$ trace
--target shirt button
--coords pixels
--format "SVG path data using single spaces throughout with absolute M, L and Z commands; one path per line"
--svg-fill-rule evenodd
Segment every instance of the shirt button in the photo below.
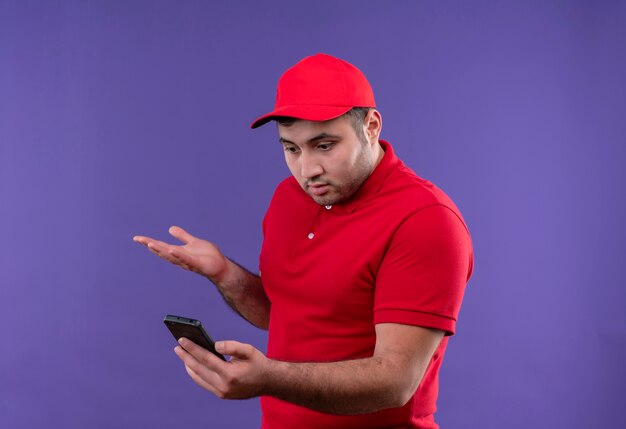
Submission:
M 329 210 L 332 208 L 332 205 L 325 205 L 325 207 L 328 211 Z
M 313 239 L 314 237 L 314 233 L 309 233 L 308 236 L 309 239 Z

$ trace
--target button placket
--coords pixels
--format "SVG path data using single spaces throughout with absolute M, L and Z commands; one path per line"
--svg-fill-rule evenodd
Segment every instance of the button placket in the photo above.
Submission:
M 291 260 L 292 264 L 298 264 L 298 258 L 301 253 L 306 249 L 310 248 L 309 246 L 313 245 L 313 240 L 318 232 L 317 229 L 320 220 L 320 216 L 324 211 L 323 206 L 318 206 L 315 215 L 312 220 L 307 229 L 303 231 L 304 233 L 295 241 L 294 246 L 292 252 Z
M 320 218 L 321 212 L 322 212 L 321 207 L 320 208 L 318 211 L 318 216 L 316 216 L 315 223 L 316 224 L 317 224 Z M 315 237 L 315 233 L 313 232 L 309 232 L 309 233 L 307 236 L 309 240 L 311 240 Z M 325 205 L 324 208 L 328 211 L 330 211 L 331 210 L 333 206 L 331 205 Z

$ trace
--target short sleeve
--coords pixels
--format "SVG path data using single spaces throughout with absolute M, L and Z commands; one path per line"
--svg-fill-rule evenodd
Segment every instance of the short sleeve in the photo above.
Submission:
M 374 314 L 374 323 L 397 323 L 421 326 L 443 330 L 448 335 L 453 335 L 465 288 L 473 269 L 473 255 L 471 241 L 468 230 L 463 222 L 455 212 L 443 205 L 434 205 L 418 211 L 405 220 L 397 229 L 391 238 L 376 279 Z

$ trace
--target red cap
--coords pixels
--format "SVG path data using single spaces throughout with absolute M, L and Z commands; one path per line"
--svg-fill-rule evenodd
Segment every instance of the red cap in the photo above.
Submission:
M 340 116 L 355 107 L 376 107 L 373 92 L 369 83 L 361 71 L 348 62 L 326 54 L 317 54 L 303 59 L 285 72 L 278 81 L 276 100 L 273 111 L 257 119 L 252 123 L 251 128 L 256 128 L 278 117 L 291 117 L 299 119 L 314 121 L 326 121 Z

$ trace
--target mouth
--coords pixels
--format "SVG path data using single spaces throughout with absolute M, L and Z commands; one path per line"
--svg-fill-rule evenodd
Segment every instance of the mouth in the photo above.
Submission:
M 324 194 L 328 191 L 330 185 L 326 184 L 312 184 L 314 185 L 309 185 L 307 186 L 309 190 L 310 193 L 316 196 L 320 196 Z

